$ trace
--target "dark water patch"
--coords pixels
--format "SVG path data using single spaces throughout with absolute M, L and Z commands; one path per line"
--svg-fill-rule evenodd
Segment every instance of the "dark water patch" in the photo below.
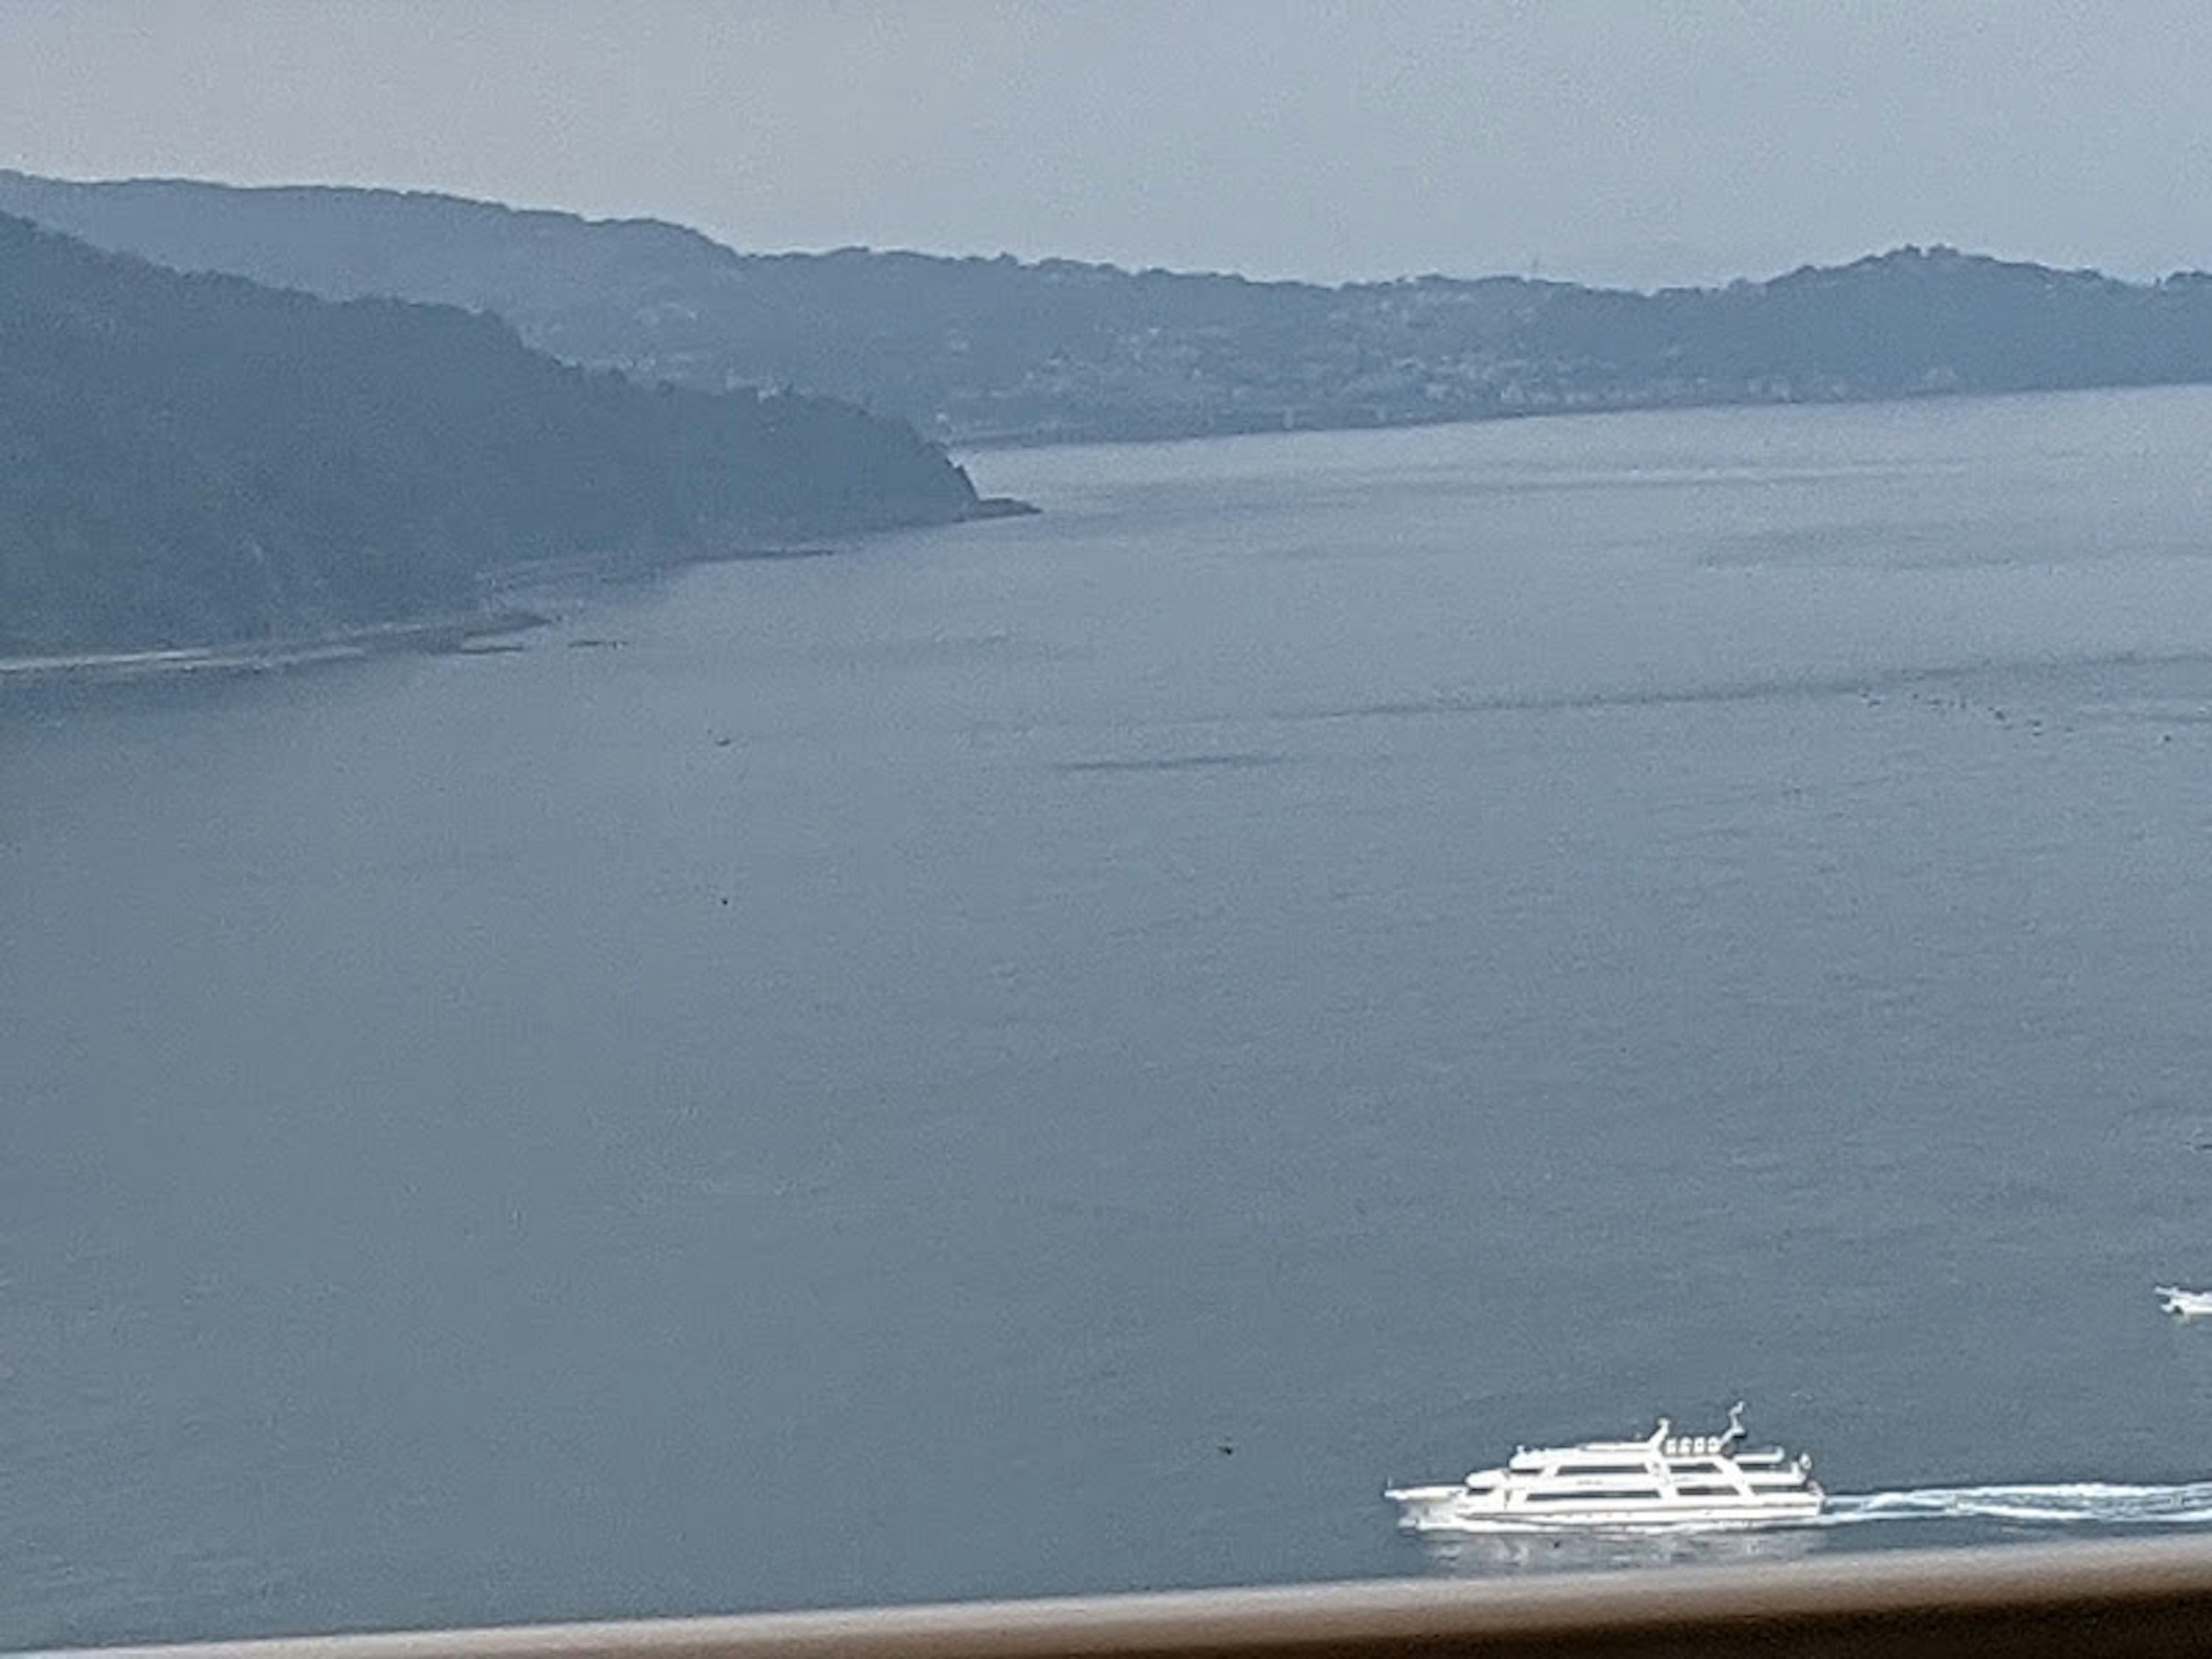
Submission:
M 685 562 L 700 565 L 741 562 L 770 562 L 825 558 L 834 556 L 837 550 L 828 545 L 747 548 L 704 554 Z
M 1246 770 L 1285 764 L 1290 757 L 1280 753 L 1229 751 L 1156 757 L 1112 757 L 1058 763 L 1054 769 L 1070 774 L 1168 774 L 1188 772 Z
M 1528 694 L 1442 694 L 1431 697 L 1283 711 L 1276 717 L 1287 720 L 1333 720 L 1550 714 L 1768 702 L 1788 699 L 1826 699 L 1865 692 L 1870 684 L 1864 676 L 1822 679 L 1771 679 L 1698 686 L 1602 689 Z
M 1759 531 L 1735 536 L 1704 553 L 1699 565 L 1713 570 L 1793 569 L 1884 570 L 1899 573 L 1961 571 L 2124 562 L 2144 557 L 2201 560 L 2212 554 L 2212 544 L 2193 535 L 2163 537 L 2146 544 L 2116 546 L 2060 530 L 2044 531 L 2023 525 L 2010 537 L 1977 538 L 1965 525 L 1924 526 L 1898 525 L 1841 526 L 1803 531 Z
M 2024 703 L 2036 694 L 2092 712 L 2085 699 L 2099 693 L 2108 700 L 2096 706 L 2114 714 L 2189 723 L 2212 723 L 2212 655 L 2192 653 L 2159 657 L 2128 653 L 2064 659 L 1978 659 L 1941 667 L 1753 678 L 1701 684 L 1574 689 L 1552 692 L 1470 692 L 1273 711 L 1276 720 L 1318 721 L 1570 713 L 1854 697 L 1872 707 L 1892 696 L 1938 708 L 1981 713 L 2000 721 L 2034 718 Z M 2123 702 L 2112 696 L 2128 679 L 2165 690 Z

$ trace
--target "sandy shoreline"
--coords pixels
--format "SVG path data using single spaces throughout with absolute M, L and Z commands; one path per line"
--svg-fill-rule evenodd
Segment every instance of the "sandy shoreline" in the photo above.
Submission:
M 550 619 L 540 612 L 519 607 L 504 607 L 461 617 L 441 617 L 283 641 L 259 641 L 215 646 L 0 658 L 0 690 L 66 684 L 106 684 L 195 674 L 257 673 L 357 659 L 390 652 L 452 649 L 477 639 L 516 633 L 545 625 Z
M 453 650 L 474 641 L 517 633 L 547 625 L 553 618 L 527 605 L 533 596 L 556 595 L 581 585 L 663 575 L 693 565 L 811 558 L 834 556 L 836 543 L 793 539 L 705 547 L 680 556 L 603 552 L 557 560 L 525 562 L 479 572 L 480 590 L 489 598 L 504 596 L 479 611 L 283 640 L 120 652 L 94 652 L 0 658 L 0 692 L 21 688 L 120 683 L 187 675 L 257 673 L 353 659 L 387 652 Z M 1036 514 L 1035 506 L 1007 497 L 982 497 L 956 523 Z M 850 527 L 848 536 L 882 530 L 935 527 L 937 520 L 914 523 Z

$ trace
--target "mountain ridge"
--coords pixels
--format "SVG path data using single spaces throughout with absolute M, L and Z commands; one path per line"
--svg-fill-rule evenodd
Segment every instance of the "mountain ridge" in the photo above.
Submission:
M 2212 380 L 2212 279 L 2184 272 L 2147 284 L 1935 246 L 1906 247 L 1712 288 L 1610 289 L 1539 277 L 1427 276 L 1335 285 L 1082 263 L 859 250 L 751 254 L 657 218 L 597 219 L 447 194 L 326 185 L 237 186 L 186 180 L 70 182 L 0 171 L 0 207 L 163 263 L 224 270 L 335 297 L 386 292 L 499 313 L 538 349 L 643 380 L 714 390 L 793 387 L 865 404 L 952 444 L 1204 435 L 1210 433 L 1420 423 L 1582 410 L 1864 398 Z

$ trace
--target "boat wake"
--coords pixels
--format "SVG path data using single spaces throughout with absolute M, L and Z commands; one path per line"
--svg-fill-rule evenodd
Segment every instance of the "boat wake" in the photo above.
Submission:
M 2212 1527 L 2212 1480 L 2172 1485 L 2136 1485 L 2094 1482 L 1917 1488 L 1863 1493 L 1830 1493 L 1818 1515 L 1758 1522 L 1753 1525 L 1662 1520 L 1579 1528 L 1486 1517 L 1434 1517 L 1403 1524 L 1423 1537 L 1554 1537 L 1577 1533 L 1613 1539 L 1741 1535 L 1745 1533 L 1807 1532 L 1869 1524 L 1921 1522 L 1975 1522 L 2050 1528 Z
M 1996 1522 L 2023 1525 L 2104 1527 L 2154 1526 L 2166 1527 L 2212 1526 L 2212 1480 L 2174 1485 L 2133 1485 L 2093 1482 L 1923 1488 L 1856 1494 L 1830 1493 L 1824 1513 L 1808 1524 L 1821 1527 L 1920 1520 Z

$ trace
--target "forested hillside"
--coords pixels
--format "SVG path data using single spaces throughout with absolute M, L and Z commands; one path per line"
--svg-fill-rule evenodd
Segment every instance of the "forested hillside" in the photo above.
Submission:
M 649 560 L 845 528 L 959 520 L 980 509 L 966 476 L 903 424 L 815 397 L 647 389 L 611 371 L 586 371 L 527 349 L 502 320 L 458 309 L 374 299 L 335 303 L 224 276 L 180 275 L 0 216 L 0 653 L 204 644 L 355 627 L 473 605 L 481 573 L 520 562 L 616 551 Z

